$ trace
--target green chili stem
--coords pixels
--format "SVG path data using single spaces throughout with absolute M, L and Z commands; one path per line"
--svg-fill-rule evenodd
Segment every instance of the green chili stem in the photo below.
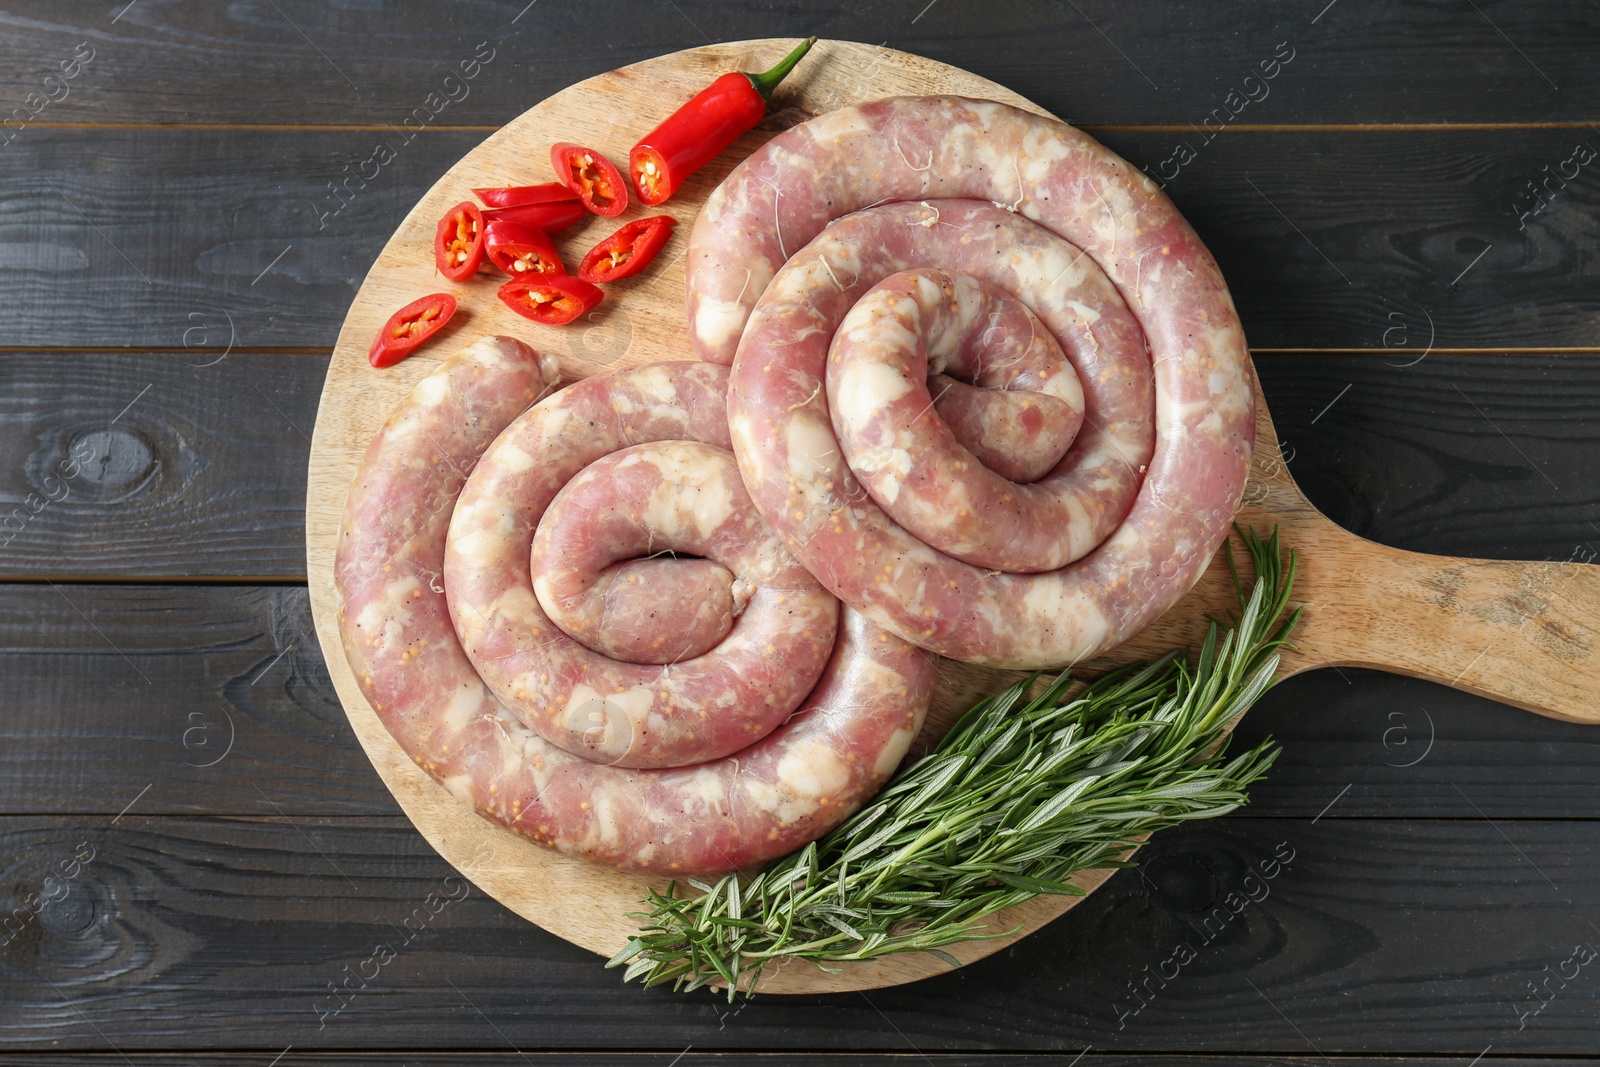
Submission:
M 769 103 L 772 95 L 778 85 L 805 55 L 818 39 L 812 35 L 800 43 L 782 60 L 768 71 L 758 74 L 744 73 L 752 85 Z

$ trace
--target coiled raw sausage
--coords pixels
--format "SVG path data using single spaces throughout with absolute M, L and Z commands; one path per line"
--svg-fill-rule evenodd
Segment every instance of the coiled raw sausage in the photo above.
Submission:
M 693 230 L 687 259 L 690 336 L 704 358 L 734 363 L 729 408 L 734 449 L 754 502 L 795 553 L 835 594 L 909 640 L 954 658 L 1007 666 L 1046 667 L 1075 662 L 1124 640 L 1166 610 L 1191 587 L 1226 534 L 1243 490 L 1254 436 L 1253 372 L 1237 317 L 1220 272 L 1196 235 L 1156 186 L 1094 140 L 1061 123 L 990 101 L 930 97 L 893 99 L 828 113 L 780 135 L 739 165 L 709 200 Z M 1098 441 L 1109 449 L 1084 474 L 1088 512 L 1070 524 L 1057 556 L 994 560 L 966 549 L 1007 511 L 1000 503 L 945 518 L 956 552 L 928 544 L 883 512 L 842 457 L 824 385 L 829 346 L 854 301 L 893 273 L 917 266 L 977 276 L 1020 296 L 1073 356 L 1065 330 L 1117 328 L 1115 314 L 1082 315 L 1070 305 L 1105 282 L 1135 330 L 1110 357 L 1117 382 L 1077 365 L 1086 398 L 1085 422 L 1072 451 Z M 880 376 L 881 389 L 846 388 L 866 420 L 918 386 L 898 376 L 906 392 Z M 1134 400 L 1139 395 L 1150 444 L 1136 443 Z M 1082 256 L 1063 260 L 1040 234 L 1065 242 Z M 1108 403 L 1126 420 L 1114 426 L 1096 410 Z
M 678 769 L 627 769 L 569 754 L 535 733 L 489 691 L 466 655 L 450 619 L 442 580 L 449 523 L 462 487 L 492 440 L 556 382 L 555 364 L 508 338 L 489 338 L 452 358 L 418 384 L 371 443 L 346 504 L 335 565 L 343 643 L 355 677 L 381 720 L 417 764 L 475 809 L 539 843 L 617 868 L 650 873 L 713 873 L 756 864 L 791 851 L 836 825 L 884 782 L 919 731 L 932 687 L 933 667 L 927 656 L 846 608 L 816 684 L 788 720 L 732 757 Z M 684 363 L 682 374 L 711 390 L 718 402 L 696 418 L 720 420 L 722 368 Z M 614 428 L 639 413 L 628 406 L 642 394 L 619 389 L 607 418 Z M 678 398 L 674 381 L 671 395 L 652 393 L 663 406 Z M 603 485 L 604 466 L 591 480 Z

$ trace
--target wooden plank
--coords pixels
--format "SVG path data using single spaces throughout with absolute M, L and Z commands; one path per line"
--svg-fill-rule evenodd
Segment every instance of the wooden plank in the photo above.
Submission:
M 277 8 L 210 6 L 182 13 L 151 4 L 74 12 L 43 0 L 11 5 L 0 23 L 0 98 L 22 103 L 81 41 L 94 46 L 94 58 L 39 115 L 37 120 L 151 123 L 398 123 L 433 92 L 454 96 L 434 122 L 498 125 L 567 84 L 620 65 L 707 41 L 816 35 L 890 45 L 974 70 L 1082 123 L 1198 123 L 1232 91 L 1262 93 L 1258 83 L 1242 83 L 1286 40 L 1296 57 L 1238 121 L 1294 123 L 1593 121 L 1588 105 L 1600 84 L 1589 48 L 1600 26 L 1595 11 L 1570 4 L 1485 2 L 1476 11 L 1411 0 L 1373 10 L 1262 7 L 1237 0 L 1226 3 L 1050 5 L 1022 0 L 988 3 L 978 23 L 961 7 L 885 4 L 848 6 L 683 3 L 639 6 L 611 0 L 586 6 L 582 17 L 525 9 L 524 0 L 473 4 L 413 3 L 398 17 L 389 10 L 285 0 Z M 494 57 L 473 79 L 448 85 L 443 80 L 486 41 Z M 626 33 L 596 32 L 596 27 L 621 27 Z
M 0 576 L 11 578 L 206 576 L 301 577 L 306 567 L 301 539 L 308 448 L 327 357 L 319 355 L 250 356 L 209 350 L 158 354 L 0 353 Z
M 1123 872 L 1072 914 L 1000 956 L 919 984 L 868 994 L 726 1001 L 625 987 L 593 957 L 521 922 L 455 877 L 400 820 L 242 820 L 129 816 L 112 828 L 105 819 L 9 818 L 3 824 L 6 893 L 39 892 L 54 871 L 58 901 L 31 915 L 0 952 L 0 987 L 9 1010 L 0 1045 L 93 1052 L 220 1047 L 281 1050 L 424 1047 L 495 1051 L 511 1048 L 726 1050 L 756 1047 L 929 1053 L 974 1048 L 1110 1053 L 1132 1049 L 1253 1054 L 1409 1053 L 1558 1055 L 1588 1049 L 1600 986 L 1590 968 L 1578 968 L 1534 1016 L 1525 985 L 1559 970 L 1577 944 L 1600 941 L 1588 924 L 1600 905 L 1595 823 L 1570 822 L 1224 820 L 1159 836 L 1142 854 L 1142 871 Z M 1181 943 L 1196 957 L 1149 983 Z M 348 972 L 354 997 L 333 998 Z M 1136 1014 L 1130 982 L 1147 990 Z
M 1600 389 L 1600 358 L 1593 355 L 1427 356 L 1414 344 L 1382 355 L 1339 356 L 1261 355 L 1255 360 L 1293 477 L 1321 511 L 1355 533 L 1403 549 L 1476 557 L 1592 561 L 1600 558 L 1600 502 L 1595 498 L 1593 473 L 1600 461 L 1600 433 L 1592 414 Z
M 1116 1055 L 1057 1053 L 886 1052 L 882 1053 L 811 1051 L 796 1053 L 750 1051 L 732 1052 L 703 1051 L 691 1045 L 686 1050 L 553 1052 L 530 1048 L 504 1052 L 394 1051 L 341 1051 L 324 1053 L 263 1049 L 244 1052 L 79 1053 L 0 1053 L 2 1067 L 95 1067 L 102 1064 L 184 1064 L 193 1067 L 234 1067 L 272 1060 L 276 1052 L 283 1057 L 268 1067 L 336 1067 L 347 1064 L 387 1067 L 425 1062 L 438 1067 L 497 1067 L 638 1064 L 671 1067 L 675 1060 L 687 1067 L 709 1064 L 749 1064 L 764 1067 L 794 1067 L 814 1063 L 837 1067 L 905 1067 L 917 1064 L 957 1064 L 967 1067 L 1149 1067 L 1189 1065 L 1193 1067 L 1275 1067 L 1309 1067 L 1329 1063 L 1344 1067 L 1423 1067 L 1443 1063 L 1464 1067 L 1475 1062 L 1487 1067 L 1582 1067 L 1595 1062 L 1578 1052 L 1571 1058 L 1472 1056 L 1447 1057 L 1272 1055 L 1215 1055 L 1151 1052 Z
M 299 590 L 8 587 L 0 601 L 9 677 L 24 713 L 13 720 L 0 811 L 80 811 L 86 794 L 104 811 L 114 800 L 83 789 L 92 780 L 115 797 L 130 797 L 151 783 L 150 810 L 256 812 L 261 803 L 247 779 L 284 781 L 289 812 L 392 812 L 392 805 L 355 749 L 314 652 L 299 640 L 310 625 Z M 1353 478 L 1367 535 L 1420 550 L 1448 532 L 1450 552 L 1571 559 L 1565 537 L 1582 546 L 1593 504 L 1579 496 L 1551 507 L 1549 487 L 1529 469 L 1490 481 L 1477 472 L 1525 452 L 1560 485 L 1586 486 L 1595 448 L 1593 425 L 1572 407 L 1600 390 L 1600 357 L 1487 357 L 1435 356 L 1407 369 L 1386 366 L 1383 357 L 1268 357 L 1260 366 L 1289 441 L 1305 442 L 1291 465 L 1321 505 L 1339 515 L 1341 498 L 1316 487 L 1340 487 L 1351 468 L 1392 479 L 1379 494 Z M 149 531 L 189 521 L 185 543 L 218 546 L 207 566 L 233 570 L 298 553 L 302 518 L 287 503 L 245 531 L 223 503 L 197 507 L 228 484 L 262 484 L 256 500 L 298 501 L 303 467 L 287 429 L 262 429 L 283 447 L 270 448 L 238 428 L 275 421 L 231 368 L 244 367 L 284 404 L 311 391 L 310 357 L 256 356 L 190 369 L 177 357 L 33 356 L 6 357 L 29 400 L 4 440 L 44 442 L 8 465 L 35 476 L 60 460 L 47 450 L 104 426 L 152 379 L 159 385 L 118 419 L 170 469 L 202 472 L 243 463 L 192 493 L 156 487 L 87 501 L 71 494 L 33 518 L 54 523 L 47 537 L 27 525 L 8 547 L 85 559 L 97 552 L 115 562 L 94 573 L 135 577 L 155 572 Z M 1276 775 L 1256 793 L 1262 813 L 1316 814 L 1345 784 L 1353 786 L 1340 814 L 1472 813 L 1452 786 L 1459 782 L 1490 814 L 1548 816 L 1598 811 L 1590 732 L 1537 719 L 1433 686 L 1375 675 L 1351 688 L 1346 672 L 1296 681 L 1245 722 L 1247 737 L 1270 731 L 1290 743 Z M 1496 423 L 1511 439 L 1486 431 L 1463 396 L 1513 397 L 1518 413 L 1553 404 L 1558 416 Z M 223 772 L 201 773 L 193 766 L 212 760 L 230 722 L 240 736 Z M 50 368 L 75 368 L 71 391 L 86 399 L 62 407 Z M 1416 770 L 1398 768 L 1420 750 L 1400 747 L 1438 734 L 1440 747 Z M 1369 407 L 1395 389 L 1412 399 L 1389 410 Z M 1540 769 L 1527 775 L 1511 751 L 1527 752 Z M 1317 417 L 1353 374 L 1356 382 L 1335 407 Z M 1532 513 L 1548 522 L 1531 527 L 1504 518 Z M 58 761 L 83 767 L 82 775 L 59 775 Z
M 369 132 L 315 133 L 225 131 L 30 129 L 0 154 L 5 193 L 0 198 L 0 245 L 7 269 L 0 273 L 0 298 L 15 302 L 6 343 L 15 346 L 147 346 L 168 349 L 238 349 L 331 345 L 350 298 L 394 226 L 417 197 L 483 133 L 458 132 L 405 139 L 388 134 L 403 150 L 369 182 L 344 174 L 372 152 L 377 135 Z M 349 180 L 341 199 L 331 186 Z M 116 300 L 85 297 L 115 292 Z
M 114 816 L 128 804 L 143 812 L 271 814 L 274 803 L 288 814 L 392 813 L 397 810 L 355 742 L 334 695 L 313 637 L 305 588 L 166 586 L 0 585 L 0 675 L 7 679 L 5 742 L 0 749 L 0 812 L 85 811 Z
M 136 797 L 141 814 L 260 814 L 276 805 L 291 816 L 395 813 L 395 805 L 354 742 L 311 637 L 305 590 L 147 585 L 32 585 L 0 587 L 0 676 L 10 680 L 5 746 L 0 744 L 0 812 L 113 816 Z M 1440 686 L 1376 672 L 1322 670 L 1284 683 L 1244 719 L 1237 745 L 1254 744 L 1270 734 L 1286 745 L 1273 774 L 1253 791 L 1253 816 L 1314 816 L 1339 796 L 1327 817 L 1414 816 L 1600 817 L 1600 731 L 1529 715 Z
M 209 367 L 220 352 L 0 354 L 0 578 L 302 578 L 306 450 L 327 357 L 301 354 L 233 354 Z M 1600 392 L 1600 355 L 1429 355 L 1420 360 L 1399 346 L 1386 355 L 1259 355 L 1256 361 L 1295 476 L 1315 505 L 1354 532 L 1395 547 L 1481 558 L 1582 559 L 1600 547 L 1600 512 L 1589 490 L 1600 453 L 1600 428 L 1589 415 Z M 74 450 L 89 461 L 73 466 Z
M 398 305 L 434 282 L 434 265 L 418 261 L 417 250 L 435 242 L 436 222 L 458 196 L 454 188 L 490 185 L 504 172 L 548 166 L 548 146 L 582 127 L 596 130 L 592 144 L 609 153 L 625 152 L 628 141 L 617 137 L 617 115 L 650 114 L 660 98 L 692 95 L 718 72 L 744 65 L 752 54 L 780 54 L 788 42 L 770 40 L 678 52 L 579 83 L 523 114 L 461 160 L 408 214 L 370 271 L 341 329 L 319 411 L 310 464 L 307 515 L 308 578 L 313 615 L 333 683 L 357 737 L 401 807 L 430 844 L 458 865 L 479 845 L 499 847 L 509 858 L 481 873 L 480 884 L 516 913 L 585 948 L 611 955 L 636 932 L 620 915 L 645 892 L 642 880 L 556 856 L 483 821 L 450 796 L 458 777 L 420 758 L 416 738 L 390 734 L 376 712 L 395 715 L 344 661 L 334 567 L 341 509 L 367 444 L 429 366 L 415 363 L 375 380 L 366 358 L 371 338 Z M 1378 546 L 1343 530 L 1312 509 L 1281 468 L 1277 435 L 1247 366 L 1243 382 L 1260 414 L 1253 433 L 1264 459 L 1254 473 L 1265 494 L 1247 502 L 1239 520 L 1262 528 L 1280 524 L 1307 552 L 1298 595 L 1319 605 L 1307 618 L 1288 671 L 1329 664 L 1383 668 L 1444 683 L 1557 718 L 1600 723 L 1592 698 L 1600 682 L 1600 633 L 1589 625 L 1600 604 L 1600 568 L 1583 573 L 1534 631 L 1542 640 L 1500 641 L 1528 619 L 1481 613 L 1478 604 L 1526 603 L 1530 583 L 1546 589 L 1555 565 L 1429 557 Z M 895 64 L 875 65 L 875 48 L 830 40 L 818 46 L 822 59 L 798 100 L 818 112 L 866 98 L 948 92 L 1035 107 L 997 84 L 962 70 L 902 53 Z M 631 318 L 634 343 L 624 356 L 580 361 L 567 374 L 672 358 L 685 350 L 680 259 L 668 261 L 652 283 L 634 288 L 633 300 L 597 317 L 620 329 Z M 932 958 L 905 957 L 762 974 L 762 991 L 806 994 L 874 989 L 920 979 L 943 969 Z M 1177 629 L 1190 635 L 1237 604 L 1220 560 L 1201 584 L 1140 641 L 1115 650 L 1115 663 L 1166 649 Z M 1074 903 L 1058 895 L 999 918 L 991 938 L 950 949 L 957 966 L 1001 950 Z M 1179 221 L 1164 199 L 1154 211 L 1112 222 L 1110 231 L 1066 227 L 1092 256 L 1122 245 L 1114 235 Z M 932 693 L 931 738 L 966 684 L 994 687 L 994 678 L 966 665 L 947 665 Z M 668 207 L 681 226 L 691 221 L 717 177 L 712 170 L 696 176 Z M 482 288 L 463 299 L 464 312 L 476 321 L 527 327 Z M 1127 261 L 1114 277 L 1140 316 L 1139 282 Z M 1211 515 L 1217 526 L 1198 562 L 1209 562 L 1233 515 Z M 1052 196 L 1036 172 L 1023 186 L 1031 198 Z M 586 913 L 564 906 L 569 895 L 591 899 L 598 907 Z M 1233 356 L 1249 364 L 1241 333 L 1233 338 Z M 1098 887 L 1098 877 L 1074 881 L 1079 893 Z M 1350 575 L 1379 575 L 1382 579 L 1352 586 Z M 422 628 L 403 641 L 437 641 Z M 1212 371 L 1227 369 L 1227 354 L 1219 352 Z M 918 169 L 909 159 L 895 159 L 902 171 Z M 1485 662 L 1471 679 L 1462 677 L 1479 659 Z M 1119 194 L 1102 190 L 1111 211 Z M 1213 374 L 1215 389 L 1231 379 Z M 972 194 L 1009 201 L 993 191 Z
M 1567 168 L 1575 180 L 1553 179 L 1537 200 L 1532 186 L 1556 172 L 1581 142 L 1600 153 L 1597 131 L 1561 129 L 1469 132 L 1285 133 L 1228 132 L 1208 144 L 1198 133 L 1101 133 L 1103 142 L 1154 176 L 1174 173 L 1167 161 L 1184 145 L 1197 154 L 1166 187 L 1221 264 L 1253 347 L 1390 349 L 1410 343 L 1396 363 L 1412 359 L 1430 343 L 1439 348 L 1481 348 L 1488 336 L 1511 348 L 1597 346 L 1593 309 L 1575 281 L 1557 282 L 1562 294 L 1548 301 L 1538 293 L 1547 265 L 1572 279 L 1595 272 L 1600 235 L 1589 222 L 1600 208 L 1600 167 Z
M 1266 780 L 1251 788 L 1250 815 L 1340 818 L 1391 817 L 1600 818 L 1600 786 L 1594 772 L 1600 761 L 1600 732 L 1580 724 L 1554 722 L 1436 684 L 1382 672 L 1348 668 L 1318 671 L 1287 680 L 1265 696 L 1236 729 L 1236 752 L 1272 737 L 1282 745 L 1282 753 Z
M 10 683 L 5 745 L 0 746 L 0 813 L 115 815 L 130 801 L 142 813 L 259 815 L 279 808 L 289 815 L 392 814 L 398 809 L 356 745 L 312 639 L 305 589 L 189 586 L 34 586 L 0 586 L 0 675 Z M 1538 717 L 1439 686 L 1373 671 L 1320 671 L 1285 683 L 1244 720 L 1238 746 L 1276 736 L 1285 748 L 1271 777 L 1253 791 L 1252 815 L 1314 817 L 1339 796 L 1328 818 L 1384 816 L 1600 818 L 1600 731 Z
M 32 129 L 1 153 L 0 297 L 12 311 L 6 343 L 16 346 L 331 346 L 356 288 L 394 227 L 439 175 L 486 134 L 461 130 L 405 139 L 390 131 L 287 132 L 165 129 Z M 1520 213 L 1538 207 L 1527 182 L 1557 169 L 1584 136 L 1600 150 L 1600 133 L 1538 129 L 1437 132 L 1231 132 L 1204 146 L 1171 184 L 1172 195 L 1216 254 L 1230 284 L 1253 346 L 1374 349 L 1397 343 L 1404 323 L 1414 352 L 1431 333 L 1438 348 L 1600 346 L 1593 324 L 1600 311 L 1600 235 L 1589 222 L 1600 208 L 1600 161 L 1581 171 L 1518 231 Z M 1132 162 L 1157 174 L 1179 140 L 1202 144 L 1193 133 L 1103 132 L 1100 137 Z M 357 172 L 381 140 L 394 148 L 395 158 L 366 181 Z M 85 293 L 110 293 L 117 300 L 85 300 Z M 585 242 L 574 236 L 566 251 L 580 253 Z
M 279 808 L 290 815 L 394 814 L 395 804 L 362 755 L 339 706 L 312 637 L 304 589 L 185 586 L 0 586 L 0 675 L 10 682 L 5 745 L 0 746 L 0 813 L 113 815 L 136 797 L 140 813 L 258 815 Z M 1252 745 L 1271 734 L 1285 747 L 1272 776 L 1253 791 L 1252 815 L 1315 816 L 1339 797 L 1328 818 L 1384 816 L 1600 818 L 1600 731 L 1538 717 L 1439 686 L 1373 671 L 1320 671 L 1284 683 L 1244 720 L 1237 745 Z

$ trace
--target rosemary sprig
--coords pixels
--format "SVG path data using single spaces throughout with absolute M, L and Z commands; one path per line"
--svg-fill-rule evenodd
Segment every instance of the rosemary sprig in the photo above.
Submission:
M 1285 616 L 1296 568 L 1293 552 L 1285 568 L 1277 531 L 1268 540 L 1236 528 L 1253 561 L 1255 580 L 1247 593 L 1229 546 L 1227 558 L 1242 610 L 1225 634 L 1214 620 L 1192 665 L 1181 650 L 1101 676 L 1067 699 L 1071 678 L 1064 672 L 1029 699 L 1037 674 L 972 707 L 925 758 L 898 773 L 878 796 L 825 837 L 743 879 L 737 871 L 710 884 L 689 878 L 699 897 L 679 896 L 676 883 L 647 895 L 642 932 L 606 965 L 628 965 L 623 979 L 690 990 L 721 981 L 731 1000 L 742 977 L 753 990 L 767 964 L 782 957 L 809 960 L 819 965 L 924 950 L 958 965 L 941 947 L 1010 934 L 984 930 L 984 917 L 1044 894 L 1083 895 L 1067 878 L 1080 871 L 1126 866 L 1116 858 L 1144 835 L 1190 820 L 1221 816 L 1246 802 L 1245 788 L 1263 776 L 1278 755 L 1271 739 L 1239 756 L 1224 758 L 1226 728 L 1270 686 L 1300 608 Z

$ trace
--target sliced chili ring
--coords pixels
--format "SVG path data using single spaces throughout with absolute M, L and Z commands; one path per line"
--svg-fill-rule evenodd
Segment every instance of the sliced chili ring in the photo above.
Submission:
M 490 226 L 500 222 L 511 222 L 535 227 L 547 232 L 557 232 L 568 227 L 588 215 L 585 206 L 576 199 L 562 202 L 550 202 L 487 210 L 481 213 Z
M 579 198 L 564 182 L 554 181 L 535 185 L 486 188 L 474 188 L 473 192 L 484 205 L 491 208 L 519 207 L 540 203 L 567 201 Z
M 554 145 L 551 150 L 552 165 L 559 178 L 574 192 L 591 212 L 603 216 L 616 216 L 626 209 L 628 201 L 627 184 L 618 169 L 599 152 L 571 143 L 561 142 Z
M 437 225 L 435 243 L 436 264 L 441 274 L 451 281 L 465 281 L 477 272 L 484 258 L 484 237 L 485 223 L 483 214 L 477 206 L 469 201 L 464 201 L 449 210 Z
M 599 304 L 603 297 L 602 290 L 578 278 L 569 276 L 539 276 L 524 274 L 502 285 L 498 292 L 499 298 L 515 312 L 536 322 L 548 325 L 565 325 Z
M 658 149 L 652 145 L 641 142 L 630 151 L 630 173 L 636 193 L 642 203 L 648 206 L 654 206 L 664 202 L 677 190 L 689 171 L 687 167 L 681 168 L 674 167 Z
M 522 224 L 497 220 L 490 223 L 487 230 L 486 247 L 488 257 L 495 266 L 514 277 L 527 273 L 535 275 L 565 275 L 566 271 L 555 245 L 548 235 L 538 228 Z
M 369 362 L 376 368 L 388 367 L 404 359 L 445 326 L 456 312 L 457 302 L 453 295 L 440 293 L 424 296 L 404 306 L 392 315 L 379 332 L 369 352 Z
M 610 282 L 631 276 L 644 268 L 660 251 L 672 234 L 675 220 L 672 216 L 660 215 L 631 221 L 604 239 L 585 256 L 577 272 L 579 278 L 592 283 Z

